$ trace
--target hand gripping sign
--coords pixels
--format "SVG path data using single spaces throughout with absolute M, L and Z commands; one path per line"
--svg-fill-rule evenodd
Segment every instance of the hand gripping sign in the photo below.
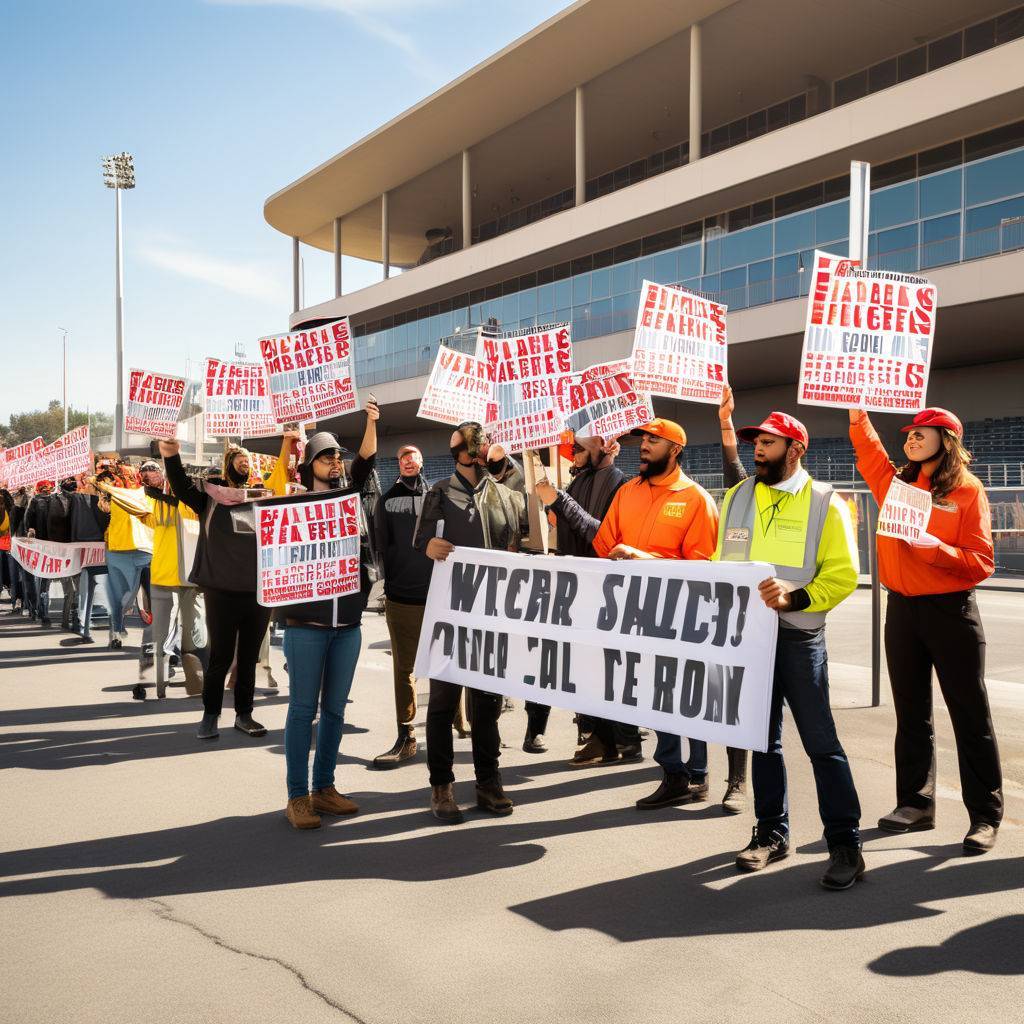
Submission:
M 257 502 L 254 507 L 258 549 L 257 554 L 258 602 L 266 607 L 325 600 L 358 592 L 360 588 L 360 537 L 359 524 L 360 500 L 358 494 L 333 495 L 329 492 L 309 492 Z
M 417 677 L 439 679 L 595 716 L 716 743 L 762 751 L 766 750 L 778 616 L 760 598 L 757 585 L 773 572 L 767 564 L 656 559 L 617 562 L 569 557 L 552 560 L 504 552 L 456 547 L 445 561 L 434 563 L 415 667 Z
M 852 260 L 816 251 L 808 301 L 806 327 L 798 381 L 798 402 L 802 404 L 862 409 L 881 412 L 916 412 L 926 407 L 926 395 L 936 319 L 937 289 L 926 279 L 912 274 L 860 270 Z

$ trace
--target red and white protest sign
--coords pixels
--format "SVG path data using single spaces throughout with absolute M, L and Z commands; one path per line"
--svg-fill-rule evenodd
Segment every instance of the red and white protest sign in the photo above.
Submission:
M 49 472 L 48 478 L 58 481 L 81 474 L 93 472 L 93 460 L 90 445 L 89 425 L 84 424 L 63 435 L 39 453 L 40 457 L 46 464 Z
M 39 473 L 43 467 L 38 457 L 45 446 L 41 436 L 4 450 L 3 474 L 6 488 L 12 489 L 33 485 L 39 480 L 48 478 Z
M 137 433 L 164 439 L 175 439 L 177 423 L 184 398 L 186 383 L 184 378 L 132 368 L 129 374 L 128 401 L 125 409 L 124 430 L 129 433 Z
M 60 543 L 25 537 L 12 537 L 11 555 L 30 575 L 49 580 L 75 576 L 85 567 L 101 566 L 105 564 L 106 546 L 102 541 L 90 542 Z
M 236 437 L 247 438 L 269 436 L 280 432 L 275 416 L 265 367 L 258 363 L 226 362 L 210 357 L 206 362 L 204 381 L 204 402 L 206 435 L 211 438 Z
M 937 289 L 926 278 L 897 272 L 860 270 L 852 260 L 816 251 L 809 295 L 807 317 L 798 388 L 798 400 L 801 404 L 863 409 L 882 412 L 915 412 L 925 408 L 937 306 Z
M 562 393 L 565 429 L 573 430 L 577 437 L 599 437 L 606 439 L 620 436 L 651 421 L 654 417 L 649 397 L 637 391 L 632 378 L 629 359 L 603 364 L 597 364 L 569 377 Z
M 718 405 L 721 399 L 722 386 L 727 382 L 726 306 L 681 289 L 644 281 L 642 286 L 632 353 L 632 375 L 635 388 L 643 393 Z
M 487 416 L 488 407 L 493 400 L 493 376 L 487 360 L 459 352 L 441 345 L 417 412 L 417 417 L 455 426 L 467 421 L 484 422 Z
M 360 590 L 360 545 L 359 524 L 360 500 L 357 494 L 329 497 L 308 493 L 256 503 L 255 510 L 258 549 L 257 554 L 258 602 L 266 607 L 323 600 L 355 593 Z
M 278 423 L 315 421 L 355 411 L 360 408 L 355 379 L 352 340 L 348 317 L 326 325 L 290 334 L 267 336 L 259 339 L 260 351 L 269 381 L 274 413 Z
M 572 370 L 572 347 L 569 324 L 564 324 L 537 333 L 499 338 L 481 336 L 476 356 L 484 358 L 493 377 L 493 401 L 489 406 L 485 426 L 492 442 L 502 445 L 509 454 L 557 444 L 564 429 L 560 395 Z
M 878 536 L 894 537 L 916 544 L 923 533 L 926 533 L 932 508 L 932 500 L 930 491 L 912 486 L 894 477 L 890 484 L 885 500 L 879 512 L 877 531 Z

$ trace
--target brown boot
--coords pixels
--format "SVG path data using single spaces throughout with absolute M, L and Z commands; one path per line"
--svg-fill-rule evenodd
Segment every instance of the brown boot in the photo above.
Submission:
M 402 763 L 413 759 L 417 752 L 417 743 L 411 725 L 400 725 L 397 740 L 391 749 L 373 759 L 373 768 L 380 770 L 393 769 Z
M 514 805 L 512 801 L 505 793 L 502 787 L 500 779 L 496 778 L 485 784 L 477 783 L 476 787 L 477 801 L 477 806 L 482 809 L 497 816 L 506 816 L 512 814 Z
M 286 809 L 286 816 L 293 827 L 300 830 L 321 828 L 321 817 L 314 812 L 311 803 L 311 798 L 307 795 L 289 799 Z
M 338 792 L 335 787 L 332 785 L 312 792 L 311 799 L 313 811 L 320 814 L 349 815 L 357 813 L 359 808 L 353 801 Z
M 435 818 L 447 824 L 463 823 L 463 815 L 454 798 L 452 784 L 443 785 L 432 787 L 431 802 L 431 811 Z

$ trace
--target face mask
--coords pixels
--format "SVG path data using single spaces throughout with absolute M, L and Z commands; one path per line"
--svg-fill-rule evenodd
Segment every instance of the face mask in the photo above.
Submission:
M 459 457 L 461 453 L 468 451 L 467 443 L 463 442 L 460 444 L 449 449 L 454 462 L 459 465 Z
M 505 462 L 504 458 L 496 461 L 488 460 L 487 467 L 490 473 L 496 476 L 502 471 L 505 466 Z
M 227 476 L 230 483 L 234 486 L 243 486 L 248 480 L 248 473 L 239 473 L 232 460 L 227 467 Z

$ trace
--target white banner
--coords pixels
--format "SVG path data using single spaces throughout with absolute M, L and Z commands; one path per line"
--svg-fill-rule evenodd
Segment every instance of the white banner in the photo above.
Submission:
M 93 462 L 90 444 L 89 426 L 84 424 L 63 435 L 38 453 L 39 461 L 45 466 L 47 471 L 40 479 L 51 479 L 57 482 L 66 478 L 93 472 Z
M 206 436 L 210 438 L 238 437 L 249 438 L 277 435 L 280 431 L 274 412 L 265 367 L 259 363 L 225 362 L 208 356 L 206 363 L 204 381 L 204 403 Z
M 44 446 L 43 438 L 40 436 L 5 450 L 4 455 L 3 475 L 6 487 L 12 491 L 24 486 L 32 486 L 38 481 L 47 477 L 39 475 L 40 463 L 38 457 Z
M 932 507 L 931 492 L 912 486 L 894 477 L 891 482 L 883 504 L 879 512 L 877 531 L 877 535 L 902 539 L 915 544 L 927 530 Z
M 493 390 L 492 375 L 486 361 L 451 349 L 441 345 L 417 412 L 417 417 L 455 426 L 468 421 L 484 423 Z
M 594 365 L 568 378 L 562 393 L 565 429 L 572 430 L 577 437 L 598 437 L 605 439 L 617 437 L 651 422 L 654 418 L 650 397 L 636 391 L 631 375 L 631 367 L 628 359 L 614 362 Z
M 124 415 L 124 430 L 129 433 L 138 433 L 152 437 L 172 440 L 176 438 L 177 424 L 184 397 L 187 382 L 184 378 L 132 368 L 129 373 L 128 398 Z
M 926 407 L 926 396 L 937 309 L 937 289 L 923 277 L 893 272 L 860 270 L 852 260 L 816 251 L 809 295 L 805 333 L 798 383 L 799 404 L 863 409 L 881 412 L 916 412 Z
M 348 317 L 328 324 L 303 331 L 260 338 L 258 342 L 270 385 L 274 414 L 278 423 L 309 422 L 357 411 L 360 407 L 355 378 L 351 334 Z
M 25 537 L 12 537 L 11 554 L 21 567 L 34 576 L 50 580 L 77 575 L 83 568 L 104 565 L 106 548 L 103 542 L 58 543 Z
M 631 362 L 635 388 L 644 393 L 716 405 L 720 403 L 722 388 L 727 379 L 727 363 L 726 306 L 681 289 L 644 281 L 641 291 Z
M 266 607 L 325 600 L 358 592 L 360 588 L 360 536 L 359 532 L 360 500 L 358 494 L 335 496 L 309 493 L 261 501 L 254 505 L 258 548 L 257 553 L 258 603 Z
M 457 547 L 445 561 L 434 563 L 415 667 L 417 677 L 445 680 L 492 692 L 719 744 L 764 751 L 766 747 L 779 615 L 765 606 L 756 588 L 774 570 L 766 564 L 672 560 L 615 561 L 566 557 L 552 558 Z

